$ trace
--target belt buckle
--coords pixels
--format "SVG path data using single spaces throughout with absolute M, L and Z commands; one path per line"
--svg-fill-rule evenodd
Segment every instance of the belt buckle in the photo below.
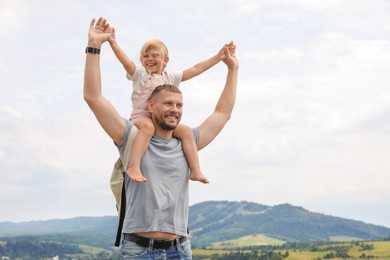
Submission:
M 155 239 L 153 242 L 153 248 L 167 249 L 175 245 L 175 240 L 159 240 Z
M 177 240 L 173 239 L 175 240 L 170 240 L 170 247 L 174 246 L 175 245 L 175 241 Z

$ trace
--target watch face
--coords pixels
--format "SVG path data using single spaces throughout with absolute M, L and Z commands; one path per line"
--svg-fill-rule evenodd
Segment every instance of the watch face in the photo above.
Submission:
M 100 49 L 92 47 L 86 47 L 85 53 L 87 53 L 100 54 Z

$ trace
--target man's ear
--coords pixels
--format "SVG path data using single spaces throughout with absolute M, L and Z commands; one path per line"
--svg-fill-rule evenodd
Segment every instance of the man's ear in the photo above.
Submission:
M 148 100 L 147 107 L 148 110 L 151 114 L 153 111 L 153 101 L 152 100 Z

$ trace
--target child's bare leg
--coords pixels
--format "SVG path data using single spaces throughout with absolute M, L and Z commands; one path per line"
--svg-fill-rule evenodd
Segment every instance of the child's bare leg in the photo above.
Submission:
M 202 173 L 200 169 L 199 161 L 198 152 L 195 142 L 192 129 L 190 127 L 182 125 L 178 125 L 172 134 L 177 138 L 179 138 L 182 142 L 183 150 L 189 165 L 190 171 L 189 179 L 194 181 L 198 181 L 204 183 L 209 183 L 209 181 Z
M 154 132 L 154 127 L 153 123 L 151 119 L 146 117 L 137 118 L 132 120 L 135 126 L 139 127 L 139 131 L 136 135 L 133 141 L 130 152 L 131 157 L 128 169 L 127 168 L 127 173 L 131 180 L 135 182 L 146 182 L 147 180 L 142 174 L 140 167 L 140 163 L 141 159 L 147 148 L 150 140 Z

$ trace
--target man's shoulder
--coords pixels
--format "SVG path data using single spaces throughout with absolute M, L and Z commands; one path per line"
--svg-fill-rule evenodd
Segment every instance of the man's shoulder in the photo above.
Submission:
M 125 126 L 122 141 L 120 144 L 117 144 L 118 148 L 125 146 L 125 145 L 129 139 L 129 137 L 130 135 L 130 138 L 134 138 L 135 134 L 138 132 L 138 128 L 129 120 L 125 118 L 122 118 L 124 121 Z

